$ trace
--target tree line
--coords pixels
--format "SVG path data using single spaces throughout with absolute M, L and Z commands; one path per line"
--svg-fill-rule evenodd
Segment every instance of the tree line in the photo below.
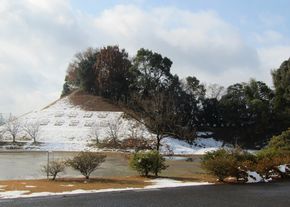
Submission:
M 289 60 L 284 61 L 280 67 L 272 71 L 274 89 L 269 88 L 266 83 L 252 79 L 246 83 L 236 83 L 225 88 L 216 84 L 204 85 L 194 75 L 183 78 L 171 73 L 171 68 L 173 63 L 170 59 L 150 50 L 141 48 L 133 58 L 129 57 L 125 49 L 121 49 L 117 46 L 108 46 L 101 48 L 89 48 L 83 52 L 76 54 L 68 67 L 62 94 L 64 96 L 77 89 L 83 90 L 91 94 L 104 97 L 127 109 L 128 113 L 146 125 L 150 130 L 156 134 L 157 150 L 159 149 L 161 139 L 165 136 L 173 136 L 184 139 L 190 143 L 196 138 L 198 131 L 210 131 L 214 133 L 215 138 L 232 143 L 236 143 L 248 147 L 262 145 L 272 136 L 280 133 L 290 126 L 290 64 Z

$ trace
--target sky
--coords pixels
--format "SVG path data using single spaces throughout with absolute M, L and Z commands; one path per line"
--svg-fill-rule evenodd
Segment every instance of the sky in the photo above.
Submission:
M 90 0 L 0 0 L 0 113 L 11 113 L 18 115 L 42 108 L 59 98 L 66 73 L 67 66 L 77 52 L 83 51 L 88 47 L 100 48 L 109 45 L 117 45 L 121 48 L 125 48 L 132 58 L 141 47 L 160 53 L 173 61 L 172 73 L 177 74 L 181 77 L 195 76 L 204 84 L 215 83 L 225 86 L 239 82 L 247 82 L 251 78 L 265 82 L 272 87 L 271 70 L 278 68 L 283 61 L 288 59 L 290 55 L 290 42 L 289 29 L 290 15 L 289 11 L 290 5 L 290 0 L 245 0 L 241 1 L 223 0 L 119 0 L 112 1 Z

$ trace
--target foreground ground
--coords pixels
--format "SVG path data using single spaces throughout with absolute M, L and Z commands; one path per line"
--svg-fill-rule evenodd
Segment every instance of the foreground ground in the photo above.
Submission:
M 105 162 L 93 173 L 91 181 L 85 181 L 79 172 L 73 170 L 68 168 L 58 177 L 57 181 L 49 181 L 45 179 L 46 175 L 40 170 L 42 165 L 45 165 L 47 161 L 47 153 L 41 152 L 10 152 L 6 153 L 0 153 L 0 165 L 5 167 L 5 171 L 0 170 L 0 198 L 14 198 L 20 196 L 50 195 L 56 193 L 72 193 L 76 194 L 80 191 L 94 191 L 110 189 L 143 188 L 155 184 L 149 181 L 154 178 L 146 179 L 139 176 L 137 172 L 131 169 L 128 165 L 128 161 L 129 155 L 125 153 L 106 153 L 107 157 Z M 200 166 L 200 156 L 195 155 L 188 157 L 179 156 L 166 160 L 166 165 L 169 165 L 169 168 L 162 172 L 160 176 L 163 178 L 162 185 L 180 186 L 192 182 L 196 183 L 207 182 L 212 183 L 217 180 L 202 170 Z M 75 154 L 66 152 L 55 152 L 50 154 L 50 159 L 64 159 L 69 158 Z M 164 180 L 168 179 L 169 177 L 170 181 L 165 183 Z M 186 161 L 189 157 L 192 161 Z M 174 183 L 174 180 L 181 183 Z
M 290 206 L 290 181 L 283 182 L 262 184 L 240 185 L 218 185 L 200 186 L 176 188 L 154 189 L 136 190 L 117 192 L 84 194 L 78 195 L 67 195 L 48 197 L 29 198 L 21 199 L 0 200 L 0 207 L 22 207 L 24 206 L 35 207 L 41 206 L 44 207 L 55 207 L 62 206 L 77 207 L 84 206 L 88 207 L 117 206 L 135 207 L 162 206 L 170 207 L 199 206 L 209 206 L 220 207 L 229 206 L 233 207 L 246 206 L 264 207 L 271 206 L 280 207 Z

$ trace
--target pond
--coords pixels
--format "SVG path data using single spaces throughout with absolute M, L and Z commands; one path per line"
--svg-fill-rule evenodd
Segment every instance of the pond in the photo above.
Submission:
M 15 179 L 13 180 L 22 179 L 37 179 L 46 178 L 46 173 L 42 172 L 42 167 L 47 164 L 48 156 L 48 152 L 0 152 L 0 180 Z M 92 176 L 108 177 L 117 176 L 134 176 L 138 174 L 128 166 L 128 158 L 125 154 L 119 153 L 106 153 L 107 155 L 106 160 L 97 170 L 92 173 Z M 189 175 L 193 173 L 200 173 L 204 172 L 200 169 L 199 162 L 199 156 L 194 156 L 196 157 L 190 161 L 192 162 L 187 162 L 184 157 L 174 157 L 166 161 L 166 164 L 170 167 L 161 174 L 167 176 L 178 176 Z M 49 152 L 49 160 L 65 159 L 72 158 L 77 152 Z M 59 175 L 62 177 L 81 176 L 79 172 L 74 170 L 70 168 L 66 168 L 65 172 Z

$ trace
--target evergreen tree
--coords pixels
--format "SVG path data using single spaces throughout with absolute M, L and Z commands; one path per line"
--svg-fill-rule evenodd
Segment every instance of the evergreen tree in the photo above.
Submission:
M 275 89 L 274 106 L 277 116 L 277 122 L 279 122 L 279 126 L 277 123 L 277 129 L 278 127 L 280 131 L 283 131 L 287 129 L 290 125 L 290 59 L 285 61 L 284 61 L 279 68 L 273 71 L 272 72 L 272 76 Z

